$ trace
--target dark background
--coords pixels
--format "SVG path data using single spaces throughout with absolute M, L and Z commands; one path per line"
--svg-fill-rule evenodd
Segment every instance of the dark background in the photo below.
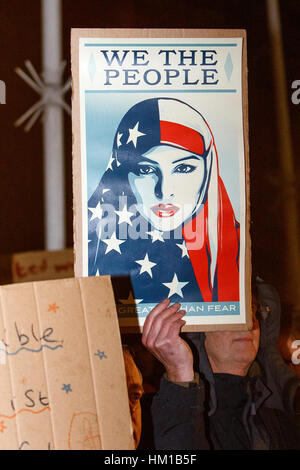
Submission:
M 279 157 L 274 100 L 274 84 L 271 66 L 271 52 L 266 20 L 266 9 L 264 0 L 190 0 L 186 1 L 152 0 L 63 0 L 63 40 L 64 58 L 67 62 L 65 78 L 70 75 L 70 30 L 77 27 L 86 28 L 140 28 L 237 28 L 247 30 L 248 52 L 249 129 L 251 184 L 251 226 L 253 271 L 275 285 L 284 301 L 292 303 L 293 299 L 287 298 L 286 286 L 289 281 L 286 269 L 286 249 L 285 232 L 282 219 L 282 202 L 284 194 L 279 166 Z M 0 253 L 9 253 L 44 249 L 43 202 L 43 168 L 42 127 L 39 120 L 28 134 L 21 128 L 14 128 L 15 120 L 37 101 L 38 95 L 18 77 L 14 70 L 18 66 L 24 69 L 24 60 L 29 59 L 40 73 L 41 66 L 40 2 L 36 0 L 1 0 L 0 5 L 0 42 L 1 46 L 0 77 L 6 84 L 6 104 L 0 106 L 0 222 Z M 296 0 L 280 0 L 283 40 L 287 80 L 286 92 L 288 96 L 291 121 L 294 157 L 298 176 L 300 165 L 299 153 L 300 139 L 299 131 L 300 107 L 291 103 L 291 83 L 300 78 L 299 52 L 300 48 L 300 34 L 299 30 L 300 2 Z M 72 148 L 71 119 L 65 114 L 66 209 L 67 229 L 67 246 L 71 247 L 73 242 L 72 183 Z M 66 98 L 71 102 L 71 93 Z

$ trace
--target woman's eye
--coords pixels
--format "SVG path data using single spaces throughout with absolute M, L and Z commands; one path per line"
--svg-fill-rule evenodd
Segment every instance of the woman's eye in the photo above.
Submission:
M 175 168 L 173 172 L 176 173 L 189 173 L 193 172 L 196 168 L 194 165 L 185 164 L 181 164 L 176 167 Z
M 138 170 L 139 174 L 146 175 L 150 174 L 155 172 L 155 169 L 153 167 L 146 165 L 143 165 L 139 166 Z

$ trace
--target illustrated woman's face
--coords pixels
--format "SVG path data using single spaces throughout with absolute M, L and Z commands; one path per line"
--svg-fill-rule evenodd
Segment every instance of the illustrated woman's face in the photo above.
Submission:
M 164 145 L 153 148 L 142 156 L 135 169 L 129 173 L 129 182 L 136 199 L 138 211 L 151 223 L 153 227 L 161 231 L 167 231 L 174 230 L 186 220 L 193 215 L 199 204 L 201 195 L 200 193 L 204 177 L 204 160 L 199 156 L 188 151 Z

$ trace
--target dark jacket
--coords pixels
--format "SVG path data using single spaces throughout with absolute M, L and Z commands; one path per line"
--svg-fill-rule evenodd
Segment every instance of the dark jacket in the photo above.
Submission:
M 155 444 L 156 449 L 196 450 L 213 449 L 250 449 L 257 450 L 268 449 L 272 450 L 285 449 L 300 449 L 299 441 L 294 417 L 292 413 L 276 408 L 267 407 L 268 398 L 272 397 L 272 392 L 264 383 L 261 377 L 256 375 L 243 378 L 226 374 L 213 374 L 207 360 L 203 363 L 203 357 L 206 353 L 203 347 L 201 352 L 202 364 L 199 383 L 193 383 L 186 387 L 169 382 L 164 376 L 161 381 L 160 390 L 153 400 L 152 405 L 152 410 Z
M 284 363 L 274 345 L 278 332 L 274 325 L 280 316 L 276 317 L 272 329 L 268 323 L 261 323 L 261 344 L 258 359 L 252 366 L 246 378 L 224 374 L 213 374 L 204 345 L 205 333 L 186 333 L 185 338 L 193 350 L 195 359 L 195 369 L 199 374 L 199 380 L 184 387 L 162 378 L 159 393 L 153 398 L 152 407 L 155 447 L 159 449 L 193 450 L 216 449 L 242 449 L 263 450 L 300 449 L 300 443 L 293 409 L 295 392 L 300 383 L 296 375 Z M 272 309 L 268 308 L 276 316 L 276 292 L 265 283 L 261 288 L 259 301 L 261 305 L 270 306 L 274 302 Z

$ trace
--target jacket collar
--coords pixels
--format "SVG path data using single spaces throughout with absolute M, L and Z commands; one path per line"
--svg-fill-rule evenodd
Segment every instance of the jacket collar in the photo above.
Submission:
M 209 407 L 208 415 L 211 416 L 215 413 L 217 406 L 217 400 L 215 386 L 215 380 L 205 348 L 205 333 L 187 333 L 186 338 L 192 342 L 192 346 L 196 348 L 198 352 L 199 362 L 196 366 L 199 370 L 200 376 L 204 381 L 208 383 L 209 394 L 207 395 Z M 248 391 L 249 399 L 249 403 L 251 407 L 251 414 L 256 414 L 256 410 L 269 398 L 272 393 L 270 389 L 263 382 L 261 370 L 257 362 L 255 361 L 250 368 L 248 373 L 249 383 Z

